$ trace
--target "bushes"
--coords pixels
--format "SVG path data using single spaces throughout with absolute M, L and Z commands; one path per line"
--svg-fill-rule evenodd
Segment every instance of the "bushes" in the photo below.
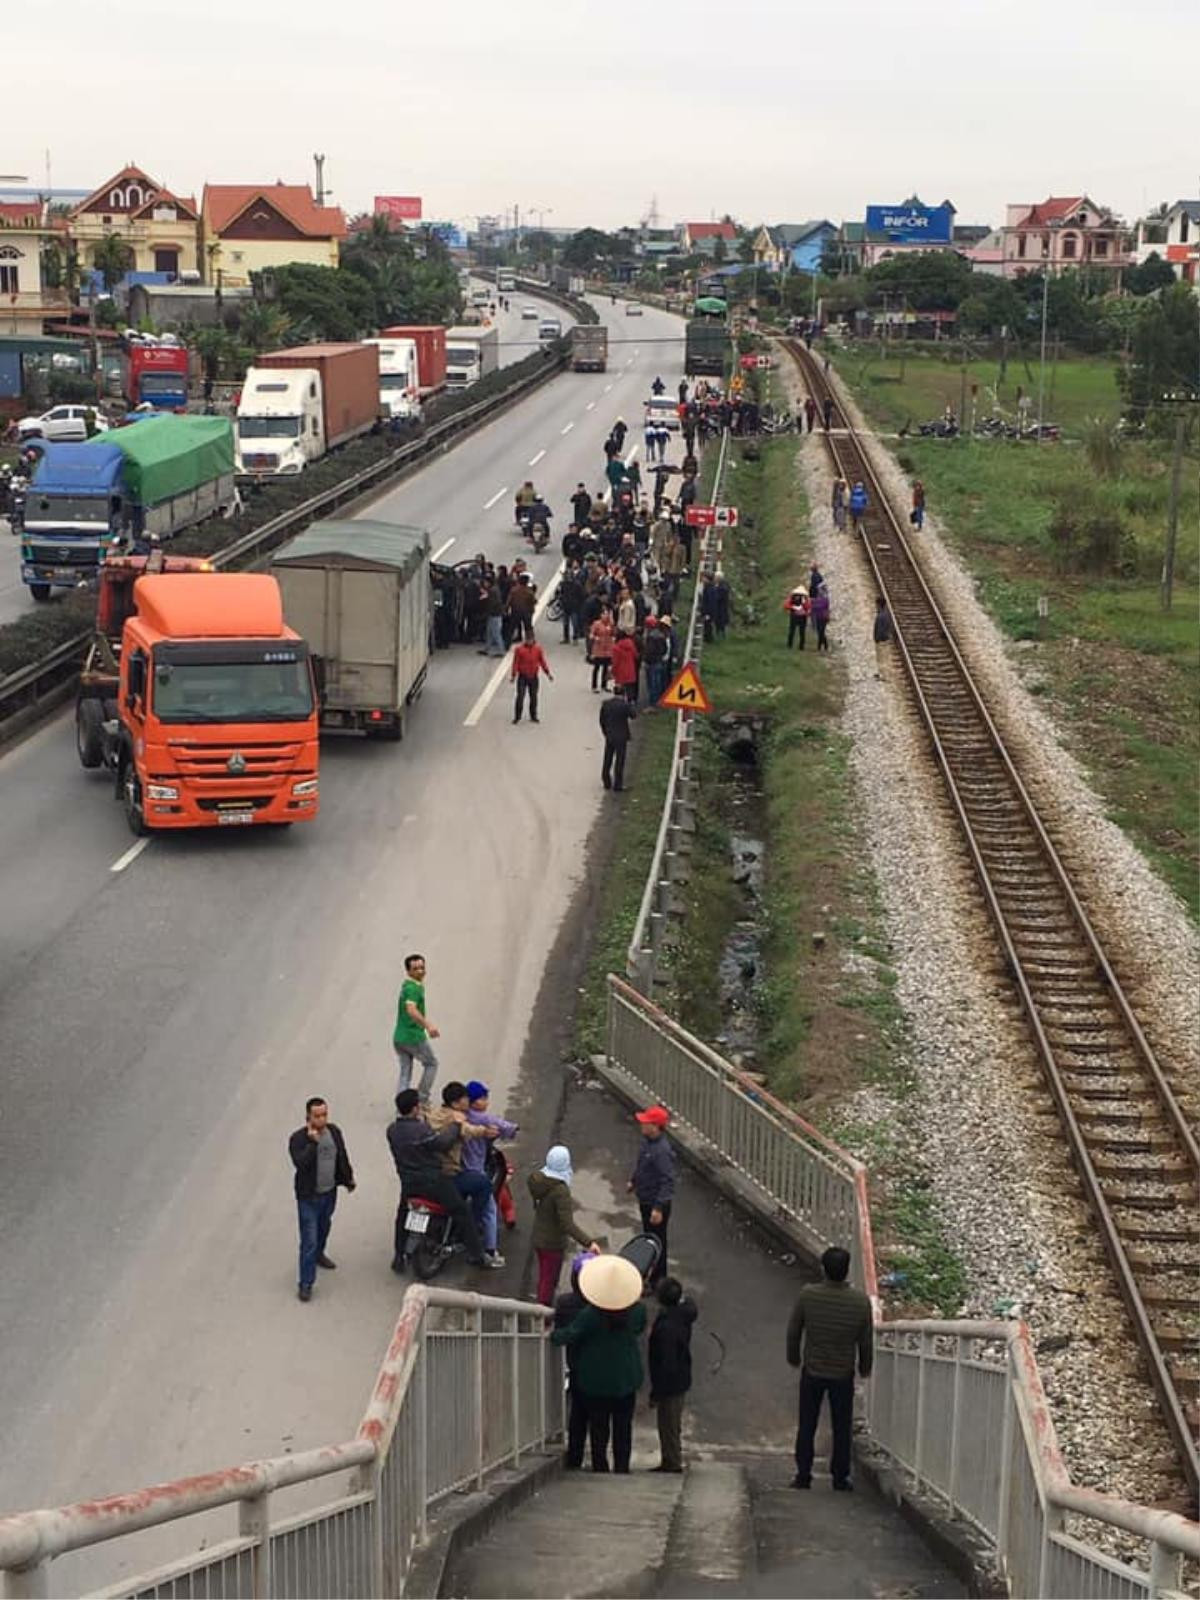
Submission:
M 1132 534 L 1117 510 L 1081 484 L 1069 491 L 1058 495 L 1054 501 L 1048 531 L 1053 550 L 1056 569 L 1061 573 L 1080 573 L 1098 576 L 1133 576 L 1137 569 L 1137 546 Z

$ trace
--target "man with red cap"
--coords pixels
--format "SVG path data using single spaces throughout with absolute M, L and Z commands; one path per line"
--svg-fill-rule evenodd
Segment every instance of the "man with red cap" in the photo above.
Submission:
M 636 1114 L 642 1137 L 638 1154 L 628 1187 L 638 1200 L 643 1230 L 659 1238 L 662 1253 L 648 1280 L 653 1288 L 666 1274 L 668 1261 L 667 1232 L 673 1198 L 675 1178 L 675 1157 L 665 1133 L 671 1119 L 665 1107 L 656 1105 Z

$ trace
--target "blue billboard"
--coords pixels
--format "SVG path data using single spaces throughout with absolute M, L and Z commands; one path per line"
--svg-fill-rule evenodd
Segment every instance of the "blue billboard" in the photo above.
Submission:
M 869 234 L 885 234 L 889 242 L 897 244 L 949 244 L 952 240 L 954 209 L 948 203 L 937 207 L 927 207 L 918 203 L 905 202 L 895 206 L 881 205 L 867 206 L 865 226 Z
M 462 228 L 452 222 L 431 221 L 418 224 L 419 228 L 426 229 L 438 238 L 449 249 L 465 249 L 467 245 L 466 235 Z

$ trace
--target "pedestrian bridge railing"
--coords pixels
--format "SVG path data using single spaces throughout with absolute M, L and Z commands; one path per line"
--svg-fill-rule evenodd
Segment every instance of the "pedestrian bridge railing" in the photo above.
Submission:
M 1022 1322 L 877 1320 L 875 1371 L 864 1396 L 865 1433 L 875 1457 L 984 1538 L 1012 1597 L 1113 1600 L 1142 1596 L 1183 1600 L 1183 1562 L 1200 1560 L 1200 1526 L 1178 1515 L 1074 1486 L 1061 1459 L 1028 1328 Z M 734 1170 L 747 1184 L 753 1210 L 780 1224 L 814 1257 L 830 1245 L 851 1245 L 854 1278 L 878 1306 L 867 1169 L 619 977 L 609 976 L 607 1063 L 650 1102 L 662 1103 L 693 1136 L 701 1160 Z M 1140 1544 L 1145 1564 L 1137 1567 L 1108 1553 L 1116 1542 L 1124 1549 Z
M 543 1335 L 550 1312 L 538 1305 L 416 1285 L 407 1291 L 389 1349 L 356 1436 L 350 1440 L 108 1498 L 0 1518 L 0 1569 L 8 1596 L 96 1593 L 162 1600 L 172 1597 L 399 1596 L 431 1510 L 456 1491 L 483 1486 L 491 1475 L 562 1438 L 563 1379 L 560 1353 Z M 69 1589 L 55 1579 L 54 1559 L 223 1507 L 237 1508 L 237 1524 L 227 1537 L 177 1561 L 103 1589 L 76 1566 Z M 325 1505 L 288 1514 L 277 1501 L 284 1490 L 342 1474 L 342 1481 Z

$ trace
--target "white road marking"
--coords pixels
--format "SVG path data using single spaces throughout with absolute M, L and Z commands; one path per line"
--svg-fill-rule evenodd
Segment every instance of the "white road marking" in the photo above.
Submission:
M 150 836 L 144 836 L 138 840 L 111 865 L 110 873 L 119 873 L 125 870 L 141 854 L 151 841 Z
M 638 452 L 639 446 L 636 442 L 626 457 L 624 463 L 627 467 L 632 464 Z
M 532 457 L 528 464 L 531 467 L 535 466 L 546 454 L 546 450 L 544 448 L 538 451 L 533 458 Z
M 430 559 L 435 562 L 439 560 L 444 554 L 456 541 L 456 536 L 452 536 L 436 550 Z
M 605 393 L 611 392 L 614 384 L 610 383 L 605 386 Z
M 565 425 L 560 431 L 561 435 L 564 436 L 572 430 L 575 425 L 573 421 Z
M 501 497 L 508 493 L 508 486 L 504 486 L 490 499 L 484 505 L 483 510 L 490 510 L 497 502 Z
M 587 403 L 586 410 L 591 412 L 595 407 L 595 402 L 594 401 Z
M 487 708 L 512 669 L 511 654 L 506 654 L 505 658 L 499 661 L 492 675 L 465 718 L 462 726 L 470 728 L 477 726 Z M 541 617 L 556 589 L 566 563 L 559 566 L 544 587 L 535 608 L 533 619 L 535 633 Z
M 632 364 L 633 358 L 631 356 L 625 364 L 628 369 Z

